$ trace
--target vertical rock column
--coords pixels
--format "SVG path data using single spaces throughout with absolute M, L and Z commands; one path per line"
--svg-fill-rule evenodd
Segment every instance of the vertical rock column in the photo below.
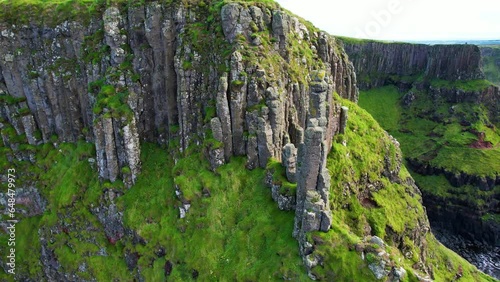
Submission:
M 117 180 L 120 175 L 126 186 L 129 187 L 135 182 L 137 176 L 140 171 L 140 151 L 139 136 L 136 124 L 135 115 L 117 117 L 109 114 L 112 110 L 108 108 L 104 108 L 104 115 L 95 115 L 94 132 L 99 176 L 103 179 L 109 180 L 113 182 Z M 111 64 L 110 71 L 116 72 L 116 78 L 112 79 L 108 77 L 107 82 L 115 87 L 115 91 L 128 91 L 126 73 L 120 71 L 118 68 L 124 61 L 126 56 L 126 52 L 122 47 L 127 44 L 127 36 L 121 30 L 124 26 L 123 19 L 117 8 L 108 8 L 103 17 L 106 40 L 106 44 L 110 46 L 111 54 Z
M 326 134 L 328 126 L 327 111 L 327 94 L 328 85 L 324 80 L 324 75 L 320 72 L 314 72 L 312 77 L 309 108 L 307 126 L 304 136 L 304 142 L 299 145 L 298 152 L 297 191 L 297 200 L 294 231 L 293 236 L 299 241 L 300 253 L 303 258 L 304 262 L 309 270 L 316 266 L 319 262 L 320 258 L 313 255 L 314 247 L 314 243 L 307 240 L 306 233 L 314 231 L 321 231 L 325 232 L 329 230 L 331 226 L 331 212 L 329 204 L 329 190 L 331 177 L 326 167 L 327 155 L 329 150 L 327 139 L 333 137 Z
M 219 84 L 216 99 L 216 112 L 221 124 L 222 136 L 222 142 L 224 145 L 224 158 L 227 163 L 232 155 L 233 150 L 232 133 L 231 122 L 231 118 L 228 100 L 227 93 L 228 89 L 228 85 L 227 74 L 224 74 L 219 80 Z
M 244 69 L 242 55 L 236 50 L 231 56 L 231 70 L 230 77 L 231 81 L 230 86 L 230 97 L 229 101 L 231 117 L 232 135 L 233 147 L 234 155 L 245 155 L 246 151 L 246 144 L 244 136 L 245 127 L 244 126 L 245 119 L 247 79 L 242 73 Z
M 344 106 L 342 106 L 341 109 L 340 124 L 340 128 L 339 130 L 340 134 L 344 134 L 345 133 L 345 129 L 347 125 L 348 113 L 348 107 Z

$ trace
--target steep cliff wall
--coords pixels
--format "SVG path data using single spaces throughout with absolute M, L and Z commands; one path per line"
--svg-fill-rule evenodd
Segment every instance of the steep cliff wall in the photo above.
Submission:
M 496 45 L 490 46 L 480 47 L 482 60 L 482 67 L 484 72 L 487 79 L 497 85 L 500 85 L 500 46 Z
M 488 108 L 490 117 L 495 123 L 500 121 L 499 111 L 500 107 L 499 88 L 491 83 L 484 80 L 485 76 L 482 69 L 482 62 L 481 51 L 476 45 L 430 45 L 403 43 L 387 43 L 367 41 L 357 41 L 352 39 L 344 38 L 342 42 L 344 47 L 355 67 L 358 78 L 359 87 L 364 90 L 390 85 L 396 85 L 402 91 L 407 91 L 415 87 L 419 90 L 434 92 L 433 96 L 443 97 L 451 103 L 469 102 L 482 104 Z
M 299 147 L 299 155 L 313 156 L 319 152 L 322 157 L 308 160 L 300 159 L 303 166 L 322 170 L 315 175 L 302 169 L 302 176 L 312 178 L 326 174 L 326 158 L 334 135 L 339 131 L 340 105 L 333 95 L 337 93 L 344 98 L 357 102 L 358 92 L 353 66 L 334 38 L 302 22 L 276 6 L 219 3 L 207 5 L 203 2 L 193 5 L 182 3 L 163 4 L 153 1 L 143 6 L 108 7 L 95 17 L 58 23 L 51 27 L 35 22 L 16 25 L 6 21 L 1 24 L 0 51 L 2 138 L 5 146 L 13 150 L 17 159 L 33 159 L 35 154 L 23 155 L 25 143 L 34 146 L 45 143 L 74 142 L 82 139 L 95 145 L 98 177 L 113 183 L 123 181 L 126 187 L 132 187 L 141 171 L 140 142 L 145 141 L 166 145 L 177 155 L 192 148 L 203 151 L 209 159 L 213 170 L 225 163 L 233 156 L 247 156 L 247 168 L 265 167 L 270 159 L 281 160 L 283 146 Z M 113 243 L 126 235 L 116 205 L 112 201 L 92 210 L 104 226 L 107 238 Z M 331 213 L 329 209 L 328 182 L 324 182 L 319 190 L 323 191 L 323 204 L 316 209 L 319 225 L 302 230 L 299 242 L 304 245 L 306 231 L 329 231 Z M 314 146 L 309 143 L 310 135 L 305 128 L 316 128 L 320 135 Z M 301 222 L 305 198 L 300 196 L 296 222 Z M 300 184 L 299 191 L 316 190 L 315 182 Z M 56 271 L 46 275 L 53 278 L 62 275 Z M 178 195 L 183 195 L 182 186 L 178 185 Z
M 357 42 L 347 39 L 343 43 L 356 68 L 361 87 L 365 90 L 362 95 L 361 104 L 375 116 L 384 127 L 400 141 L 409 166 L 413 170 L 417 183 L 422 189 L 432 223 L 477 240 L 483 240 L 494 246 L 498 244 L 498 223 L 491 218 L 497 218 L 499 211 L 498 206 L 500 178 L 498 143 L 500 114 L 500 88 L 488 81 L 484 80 L 480 49 L 472 45 L 440 45 L 430 46 L 417 44 L 369 42 Z M 389 108 L 381 108 L 378 104 L 392 105 Z M 449 214 L 455 214 L 455 220 L 449 220 Z M 464 229 L 464 224 L 477 227 Z M 469 229 L 479 230 L 469 233 Z
M 386 80 L 391 76 L 396 76 L 400 77 L 409 76 L 455 81 L 456 80 L 464 80 L 483 79 L 484 75 L 480 68 L 481 56 L 479 48 L 474 45 L 430 45 L 403 43 L 393 43 L 389 44 L 380 42 L 354 42 L 344 39 L 344 47 L 354 65 L 360 81 L 360 86 L 364 89 L 382 86 L 386 84 Z
M 104 11 L 101 18 L 92 18 L 88 27 L 77 21 L 66 21 L 52 28 L 35 24 L 27 25 L 10 25 L 3 23 L 0 41 L 0 90 L 3 94 L 2 117 L 14 127 L 17 135 L 25 134 L 30 144 L 55 140 L 73 142 L 82 137 L 96 144 L 99 173 L 103 179 L 131 178 L 132 183 L 140 169 L 138 161 L 140 139 L 166 144 L 178 140 L 182 150 L 206 140 L 213 117 L 215 129 L 219 123 L 223 137 L 213 149 L 223 148 L 225 161 L 232 155 L 248 155 L 250 167 L 265 166 L 269 157 L 281 159 L 281 149 L 288 139 L 297 144 L 300 133 L 305 126 L 310 79 L 307 74 L 314 68 L 324 70 L 329 93 L 336 91 L 343 97 L 357 100 L 356 79 L 351 65 L 333 38 L 303 24 L 297 19 L 278 9 L 236 4 L 224 5 L 219 13 L 210 12 L 206 6 L 164 5 L 154 2 L 145 6 L 129 7 L 126 11 L 111 7 Z

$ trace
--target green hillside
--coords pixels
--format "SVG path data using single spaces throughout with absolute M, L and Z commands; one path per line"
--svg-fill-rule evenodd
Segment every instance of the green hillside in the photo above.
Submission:
M 146 143 L 142 145 L 143 170 L 136 184 L 129 191 L 119 183 L 99 182 L 88 161 L 95 154 L 92 144 L 82 142 L 75 144 L 61 144 L 55 147 L 51 144 L 30 148 L 36 155 L 37 162 L 33 165 L 27 162 L 14 162 L 17 171 L 30 172 L 20 174 L 18 184 L 34 182 L 48 201 L 47 210 L 40 216 L 23 218 L 18 225 L 17 236 L 18 272 L 26 279 L 43 280 L 42 269 L 50 266 L 39 263 L 53 256 L 59 265 L 57 271 L 81 279 L 132 281 L 140 273 L 146 281 L 198 281 L 277 281 L 285 279 L 295 281 L 309 281 L 299 255 L 297 243 L 292 235 L 294 213 L 279 211 L 264 183 L 265 172 L 261 169 L 246 170 L 244 158 L 233 158 L 230 163 L 212 173 L 204 157 L 194 147 L 179 157 L 175 165 L 169 149 Z M 333 277 L 338 281 L 376 281 L 368 266 L 381 258 L 373 256 L 364 260 L 356 250 L 367 234 L 367 228 L 373 230 L 372 234 L 384 238 L 389 245 L 383 249 L 390 254 L 389 260 L 409 272 L 403 281 L 418 281 L 412 268 L 424 255 L 420 248 L 426 248 L 426 261 L 433 270 L 436 281 L 449 281 L 461 268 L 464 276 L 463 281 L 494 281 L 479 272 L 464 260 L 438 243 L 431 234 L 419 229 L 420 224 L 425 224 L 425 216 L 417 190 L 412 192 L 410 177 L 403 166 L 399 175 L 402 181 L 399 185 L 381 175 L 385 165 L 378 161 L 389 155 L 393 166 L 398 166 L 398 150 L 370 115 L 353 103 L 343 100 L 343 104 L 349 107 L 351 116 L 346 134 L 337 136 L 327 165 L 334 176 L 331 186 L 332 208 L 334 219 L 332 230 L 327 233 L 310 234 L 319 242 L 317 252 L 325 258 L 324 265 L 314 269 L 316 275 L 327 280 Z M 95 207 L 104 208 L 115 206 L 122 216 L 126 234 L 118 242 L 106 237 Z M 180 219 L 178 207 L 188 201 L 191 206 L 185 218 Z M 412 240 L 412 232 L 418 232 L 427 243 L 423 246 Z M 402 243 L 413 255 L 407 256 L 395 247 Z M 375 191 L 367 187 L 366 181 L 378 183 Z M 2 148 L 2 159 L 10 156 L 12 151 Z M 177 184 L 184 194 L 178 198 L 174 192 Z M 2 272 L 0 276 L 3 280 L 13 278 Z M 403 235 L 400 239 L 393 236 L 393 231 Z M 383 250 L 376 246 L 372 252 Z M 7 240 L 4 233 L 0 239 Z M 12 164 L 4 164 L 4 169 Z M 5 244 L 0 247 L 5 251 Z
M 443 99 L 434 99 L 426 92 L 412 89 L 415 99 L 409 107 L 404 107 L 403 102 L 405 93 L 401 92 L 394 86 L 386 86 L 361 92 L 359 102 L 360 106 L 368 110 L 381 125 L 385 129 L 399 141 L 405 158 L 428 164 L 434 168 L 453 173 L 464 173 L 481 177 L 490 177 L 495 178 L 500 172 L 500 130 L 489 121 L 487 110 L 481 105 L 470 103 L 463 103 L 455 104 L 447 102 Z M 442 176 L 422 176 L 418 174 L 413 174 L 416 178 L 418 186 L 427 193 L 466 203 L 480 212 L 486 213 L 490 212 L 495 213 L 491 208 L 491 200 L 500 193 L 500 186 L 495 186 L 493 190 L 483 191 L 469 185 L 453 186 Z M 478 132 L 484 133 L 484 144 L 489 144 L 488 148 L 482 149 L 474 148 L 470 145 L 478 141 Z

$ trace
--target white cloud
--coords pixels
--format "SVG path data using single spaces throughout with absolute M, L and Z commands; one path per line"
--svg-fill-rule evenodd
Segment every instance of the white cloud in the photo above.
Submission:
M 277 0 L 283 7 L 302 17 L 331 34 L 355 37 L 363 37 L 388 40 L 417 40 L 480 39 L 500 39 L 500 3 L 492 0 L 459 1 L 443 0 L 347 0 L 310 0 L 306 1 L 292 0 Z

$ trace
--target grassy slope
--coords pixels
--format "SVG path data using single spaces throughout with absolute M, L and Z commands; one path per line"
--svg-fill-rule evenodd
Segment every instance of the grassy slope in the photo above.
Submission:
M 443 101 L 434 101 L 424 93 L 416 92 L 416 100 L 409 109 L 402 108 L 400 100 L 405 93 L 399 93 L 396 87 L 392 86 L 384 87 L 361 92 L 359 102 L 360 106 L 368 110 L 391 135 L 395 136 L 400 143 L 405 157 L 414 158 L 427 161 L 434 166 L 444 168 L 449 171 L 458 172 L 462 171 L 474 175 L 492 176 L 500 173 L 500 131 L 497 127 L 490 128 L 485 125 L 489 122 L 481 106 L 464 103 L 457 105 L 448 104 Z M 493 191 L 481 191 L 468 185 L 460 187 L 452 187 L 443 176 L 422 176 L 414 173 L 415 178 L 421 189 L 434 194 L 446 197 L 453 197 L 479 207 L 485 203 L 484 199 L 488 199 L 492 195 L 500 192 L 500 187 L 496 186 Z M 473 129 L 486 133 L 486 140 L 494 143 L 494 148 L 483 150 L 470 148 L 467 146 L 478 138 L 467 129 Z M 470 126 L 463 126 L 459 123 L 462 118 L 473 122 Z M 438 116 L 443 122 L 432 121 L 431 116 Z M 452 105 L 455 109 L 453 115 L 449 110 Z
M 489 122 L 481 106 L 466 103 L 455 105 L 440 101 L 434 101 L 424 93 L 418 92 L 414 104 L 408 109 L 403 109 L 399 101 L 405 93 L 399 93 L 395 86 L 388 86 L 361 92 L 360 106 L 366 109 L 380 122 L 381 126 L 399 140 L 406 157 L 417 158 L 427 154 L 438 153 L 435 157 L 426 158 L 436 167 L 442 167 L 452 171 L 461 171 L 472 174 L 481 175 L 493 175 L 500 172 L 500 162 L 496 161 L 500 159 L 500 149 L 496 145 L 500 143 L 500 131 L 497 127 L 490 128 L 486 126 Z M 468 145 L 478 138 L 467 130 L 473 129 L 487 133 L 485 140 L 493 143 L 494 148 L 489 150 L 481 150 L 469 148 Z M 458 123 L 463 119 L 473 122 L 471 126 L 462 126 Z M 451 114 L 449 110 L 454 105 L 455 112 Z M 441 122 L 431 119 L 434 114 Z M 483 165 L 488 162 L 488 166 Z
M 349 107 L 348 129 L 344 135 L 338 134 L 328 161 L 328 167 L 332 174 L 331 194 L 334 219 L 332 232 L 315 234 L 324 240 L 324 244 L 319 247 L 319 252 L 325 256 L 325 268 L 317 269 L 319 273 L 332 275 L 340 281 L 373 281 L 373 275 L 366 271 L 366 262 L 360 260 L 351 246 L 360 241 L 367 226 L 371 228 L 371 234 L 384 238 L 389 244 L 394 245 L 386 231 L 391 229 L 401 234 L 406 234 L 403 239 L 404 243 L 414 254 L 412 258 L 406 260 L 395 246 L 388 249 L 391 259 L 407 270 L 409 274 L 404 281 L 417 281 L 416 277 L 409 272 L 421 254 L 408 236 L 410 232 L 425 215 L 419 195 L 411 193 L 412 188 L 404 184 L 391 183 L 387 178 L 381 175 L 384 156 L 389 155 L 394 161 L 397 150 L 378 124 L 367 112 L 351 102 L 343 100 L 342 104 Z M 429 247 L 426 257 L 429 264 L 433 269 L 436 281 L 451 281 L 460 265 L 464 271 L 463 281 L 493 281 L 495 280 L 477 271 L 477 269 L 460 257 L 440 244 L 431 233 L 426 236 Z M 382 189 L 367 188 L 365 183 L 360 183 L 365 176 L 372 184 L 381 183 Z M 360 200 L 369 194 L 374 206 L 363 205 Z M 403 180 L 411 176 L 403 165 L 399 177 Z M 346 146 L 342 145 L 342 141 L 346 141 Z
M 32 171 L 31 179 L 36 180 L 42 193 L 49 201 L 48 210 L 41 216 L 22 220 L 18 227 L 18 271 L 39 280 L 41 276 L 39 227 L 43 235 L 55 231 L 50 237 L 54 241 L 47 246 L 54 251 L 61 265 L 60 272 L 73 273 L 84 279 L 131 281 L 136 269 L 130 271 L 125 262 L 125 254 L 135 253 L 139 256 L 138 265 L 146 281 L 162 281 L 166 280 L 164 267 L 166 261 L 173 262 L 173 269 L 168 281 L 191 281 L 194 269 L 198 272 L 200 281 L 244 281 L 248 280 L 273 281 L 288 277 L 295 281 L 308 281 L 298 253 L 297 242 L 291 237 L 294 213 L 279 211 L 271 199 L 269 189 L 263 186 L 264 171 L 260 169 L 249 171 L 244 168 L 244 158 L 235 158 L 214 173 L 208 170 L 208 163 L 197 153 L 190 153 L 175 164 L 166 150 L 152 144 L 143 144 L 143 170 L 136 185 L 129 190 L 125 190 L 120 183 L 99 183 L 87 160 L 94 155 L 92 144 L 81 142 L 76 144 L 61 144 L 57 150 L 49 144 L 37 148 L 38 163 L 34 166 L 24 163 L 17 163 L 18 171 Z M 332 189 L 333 228 L 329 233 L 312 234 L 323 240 L 317 251 L 325 257 L 325 265 L 314 269 L 319 276 L 335 277 L 339 281 L 374 281 L 373 274 L 368 270 L 366 262 L 353 249 L 354 244 L 361 240 L 364 225 L 370 224 L 374 234 L 384 237 L 387 226 L 399 232 L 411 227 L 423 213 L 418 197 L 410 196 L 403 185 L 391 184 L 378 173 L 382 167 L 379 161 L 388 151 L 394 158 L 395 150 L 378 125 L 367 113 L 348 101 L 344 101 L 350 108 L 349 129 L 345 135 L 339 135 L 336 141 L 347 140 L 347 146 L 335 144 L 328 165 L 333 174 Z M 125 225 L 138 233 L 146 241 L 139 243 L 127 237 L 112 245 L 107 239 L 100 224 L 90 210 L 106 199 L 101 197 L 105 188 L 125 193 L 115 201 L 123 213 Z M 453 276 L 459 264 L 463 267 L 466 281 L 488 280 L 470 265 L 437 243 L 433 237 L 429 237 L 436 278 L 446 280 Z M 369 175 L 370 180 L 383 182 L 384 189 L 372 193 L 377 208 L 362 207 L 357 198 L 365 186 L 355 185 L 344 195 L 345 183 L 357 183 L 362 175 Z M 174 191 L 175 184 L 182 190 L 184 199 L 190 201 L 191 207 L 186 218 L 180 220 L 178 207 L 181 203 L 176 197 Z M 391 256 L 409 270 L 415 258 L 405 261 L 397 249 L 390 247 Z M 156 255 L 161 246 L 165 251 L 165 256 Z M 401 178 L 409 177 L 406 170 L 402 170 Z M 417 281 L 410 274 L 405 281 Z M 0 273 L 0 279 L 8 279 L 5 273 Z M 5 235 L 1 235 L 0 240 L 5 241 Z M 210 197 L 202 196 L 208 192 Z
M 40 277 L 41 267 L 38 262 L 40 251 L 38 228 L 59 229 L 64 225 L 70 230 L 53 235 L 54 242 L 48 246 L 54 250 L 62 266 L 61 271 L 75 273 L 82 278 L 94 277 L 101 281 L 109 281 L 113 278 L 126 282 L 132 279 L 124 259 L 125 253 L 138 253 L 140 257 L 138 264 L 147 281 L 161 281 L 165 279 L 163 267 L 168 259 L 175 264 L 169 280 L 178 281 L 190 281 L 194 269 L 199 272 L 199 279 L 225 281 L 235 279 L 240 281 L 249 279 L 276 280 L 284 276 L 300 280 L 305 280 L 305 272 L 298 254 L 297 242 L 291 237 L 293 225 L 293 212 L 280 212 L 272 201 L 269 190 L 263 184 L 263 170 L 248 171 L 244 168 L 245 162 L 242 158 L 234 159 L 215 174 L 207 169 L 208 165 L 197 153 L 180 160 L 175 167 L 166 151 L 154 145 L 144 143 L 142 160 L 144 169 L 136 185 L 117 200 L 117 205 L 124 209 L 124 224 L 136 231 L 148 244 L 134 244 L 129 240 L 122 240 L 114 245 L 108 242 L 96 217 L 89 212 L 91 206 L 98 204 L 103 189 L 110 188 L 121 191 L 120 185 L 107 183 L 99 184 L 87 161 L 92 145 L 81 143 L 77 146 L 62 143 L 60 152 L 54 149 L 39 153 L 38 168 L 24 166 L 19 170 L 30 169 L 36 173 L 43 194 L 49 199 L 50 207 L 42 216 L 23 220 L 18 226 L 18 271 L 34 277 Z M 186 198 L 191 198 L 191 207 L 185 219 L 179 219 L 179 201 L 174 194 L 174 182 L 178 183 Z M 166 251 L 165 257 L 158 258 L 154 253 L 161 245 Z M 202 197 L 202 187 L 210 191 L 211 197 Z M 45 173 L 41 171 L 52 163 L 57 163 Z M 77 270 L 80 265 L 86 265 L 86 271 Z M 99 255 L 100 250 L 106 250 L 107 256 Z M 48 152 L 47 160 L 40 158 Z M 3 242 L 6 238 L 3 233 L 0 238 Z M 0 278 L 8 278 L 3 272 Z
M 172 176 L 168 172 L 168 154 L 157 149 L 151 150 L 152 145 L 147 145 L 150 149 L 146 151 L 144 171 L 138 182 L 121 200 L 126 210 L 124 214 L 126 224 L 138 232 L 148 243 L 139 262 L 144 268 L 152 261 L 151 247 L 161 245 L 166 247 L 167 258 L 174 261 L 181 260 L 181 264 L 175 266 L 172 275 L 182 281 L 189 280 L 191 269 L 199 270 L 201 280 L 229 280 L 236 279 L 240 281 L 249 279 L 272 280 L 285 276 L 297 279 L 304 279 L 304 271 L 298 255 L 297 243 L 291 236 L 293 224 L 293 212 L 280 212 L 272 201 L 268 188 L 263 186 L 263 170 L 248 171 L 244 167 L 246 161 L 242 158 L 232 159 L 231 163 L 220 168 L 216 175 L 207 169 L 207 163 L 196 154 L 180 160 L 172 171 L 177 176 L 174 180 L 183 192 L 185 197 L 191 200 L 191 207 L 185 219 L 178 219 L 179 210 L 174 207 L 179 204 L 174 195 Z M 159 274 L 153 268 L 143 273 L 151 278 Z M 202 189 L 210 190 L 210 198 L 202 197 Z M 151 210 L 152 205 L 160 207 Z
M 82 278 L 96 278 L 100 281 L 108 281 L 113 278 L 123 281 L 133 280 L 124 260 L 125 253 L 137 253 L 139 257 L 138 265 L 147 281 L 164 281 L 164 265 L 167 260 L 173 262 L 174 266 L 169 281 L 190 281 L 194 269 L 198 271 L 200 280 L 278 280 L 284 276 L 296 281 L 307 281 L 302 264 L 298 256 L 297 244 L 291 237 L 293 213 L 279 212 L 270 199 L 270 193 L 262 184 L 263 170 L 248 171 L 244 169 L 244 160 L 240 158 L 221 168 L 214 174 L 207 169 L 207 164 L 197 153 L 181 159 L 176 165 L 166 151 L 151 144 L 144 144 L 142 157 L 144 170 L 135 186 L 126 192 L 119 184 L 99 183 L 86 160 L 92 153 L 92 145 L 81 143 L 77 146 L 66 144 L 61 145 L 61 151 L 51 150 L 48 145 L 40 152 L 38 168 L 23 166 L 19 171 L 33 171 L 44 195 L 50 202 L 49 210 L 42 216 L 22 221 L 19 226 L 18 247 L 21 270 L 35 278 L 41 271 L 38 246 L 26 243 L 39 241 L 36 229 L 53 227 L 70 226 L 70 230 L 53 236 L 54 242 L 48 246 L 54 250 L 62 266 L 61 271 L 75 273 Z M 367 173 L 374 180 L 379 180 L 380 160 L 388 141 L 380 142 L 385 136 L 370 116 L 350 104 L 352 117 L 350 126 L 351 132 L 344 136 L 353 146 L 343 148 L 336 144 L 337 155 L 331 155 L 329 168 L 336 172 L 332 196 L 335 214 L 333 230 L 326 234 L 319 234 L 325 242 L 319 251 L 326 256 L 325 265 L 319 272 L 335 276 L 338 281 L 372 281 L 373 276 L 357 253 L 352 250 L 353 244 L 359 241 L 363 224 L 372 224 L 376 234 L 383 236 L 387 226 L 400 231 L 423 213 L 416 200 L 405 194 L 402 186 L 392 185 L 383 180 L 385 189 L 373 195 L 380 208 L 370 209 L 362 208 L 355 197 L 341 198 L 342 183 L 355 180 Z M 103 189 L 111 188 L 126 193 L 116 202 L 124 211 L 124 223 L 146 240 L 145 244 L 135 244 L 130 240 L 123 240 L 113 245 L 105 238 L 101 225 L 88 210 L 100 201 Z M 478 280 L 479 275 L 471 266 L 441 246 L 435 245 L 432 251 L 437 265 L 442 266 L 446 260 L 450 261 L 451 268 L 440 267 L 436 274 L 438 278 L 449 279 L 458 265 L 464 265 L 465 281 Z M 41 7 L 45 15 L 50 14 L 56 22 L 62 19 L 56 15 L 67 15 L 67 11 L 74 10 L 73 16 L 81 12 L 70 5 L 86 2 L 78 0 L 58 7 Z M 192 206 L 186 219 L 178 219 L 178 207 L 181 203 L 174 195 L 174 184 L 178 185 Z M 416 208 L 400 217 L 399 212 L 409 205 Z M 154 252 L 161 246 L 167 254 L 159 258 Z M 14 15 L 24 6 L 15 4 L 15 11 L 4 9 Z M 84 7 L 88 13 L 94 13 L 96 9 L 92 5 Z M 202 189 L 209 189 L 211 197 L 202 197 Z M 393 249 L 395 257 L 400 258 L 397 250 Z M 77 270 L 84 264 L 86 271 Z M 378 148 L 377 154 L 373 154 L 372 148 Z M 353 158 L 343 158 L 348 152 Z M 430 237 L 430 244 L 438 244 Z M 91 4 L 104 1 L 86 1 Z M 42 6 L 46 1 L 36 1 Z M 403 264 L 409 269 L 409 261 Z M 414 276 L 406 279 L 414 282 Z M 344 209 L 345 203 L 352 208 Z M 48 169 L 57 161 L 57 165 Z

